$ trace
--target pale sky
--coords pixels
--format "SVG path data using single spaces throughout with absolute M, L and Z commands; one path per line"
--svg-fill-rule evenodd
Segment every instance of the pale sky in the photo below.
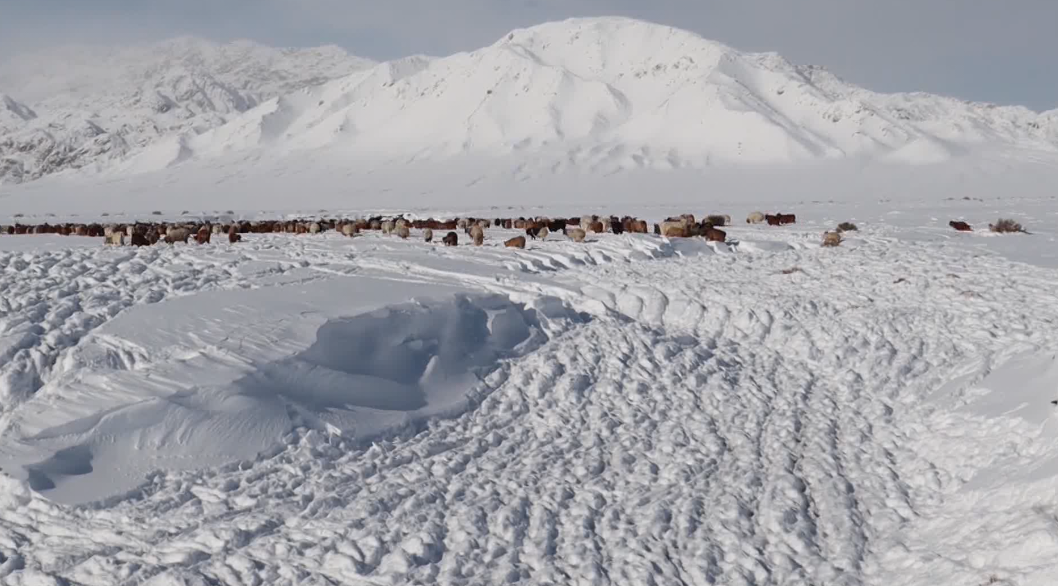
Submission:
M 0 0 L 0 60 L 22 50 L 73 42 L 141 42 L 188 34 L 223 41 L 242 37 L 277 46 L 340 45 L 355 54 L 379 60 L 420 53 L 440 56 L 493 43 L 511 29 L 574 16 L 624 15 L 674 25 L 747 51 L 776 51 L 795 63 L 822 65 L 850 81 L 878 91 L 927 91 L 973 100 L 1025 105 L 1036 110 L 1058 109 L 1058 0 L 251 0 Z

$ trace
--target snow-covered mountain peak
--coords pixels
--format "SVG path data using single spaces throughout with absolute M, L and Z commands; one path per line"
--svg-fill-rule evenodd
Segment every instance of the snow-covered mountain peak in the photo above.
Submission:
M 41 116 L 31 126 L 34 144 L 64 144 L 63 167 L 49 167 L 26 157 L 26 128 L 14 142 L 7 131 L 0 140 L 0 157 L 9 159 L 4 169 L 22 168 L 22 181 L 73 167 L 89 167 L 119 174 L 157 170 L 191 161 L 268 152 L 281 158 L 295 152 L 352 155 L 363 164 L 486 157 L 498 172 L 523 176 L 568 170 L 605 173 L 637 168 L 665 169 L 739 165 L 794 164 L 827 159 L 864 159 L 920 164 L 944 161 L 979 149 L 1058 152 L 1058 116 L 919 93 L 882 95 L 850 84 L 821 67 L 794 65 L 776 53 L 746 53 L 681 29 L 622 17 L 573 18 L 514 30 L 484 48 L 440 58 L 415 56 L 377 64 L 353 57 L 334 47 L 298 50 L 268 48 L 247 40 L 221 45 L 181 37 L 146 48 L 85 52 L 63 62 L 70 72 L 19 59 L 0 68 L 0 87 L 16 89 L 24 104 Z M 64 129 L 89 119 L 113 138 L 90 159 Z M 27 69 L 52 75 L 25 75 Z

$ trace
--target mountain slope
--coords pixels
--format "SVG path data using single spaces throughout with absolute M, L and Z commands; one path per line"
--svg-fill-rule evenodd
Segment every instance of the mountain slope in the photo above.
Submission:
M 282 154 L 304 149 L 325 149 L 365 159 L 390 161 L 437 160 L 466 155 L 492 157 L 513 155 L 507 164 L 523 173 L 556 171 L 568 167 L 605 172 L 633 168 L 698 167 L 865 157 L 909 163 L 943 162 L 971 149 L 1012 147 L 1058 153 L 1058 128 L 1055 113 L 1038 114 L 1024 108 L 991 106 L 924 94 L 878 94 L 848 84 L 819 68 L 795 66 L 777 55 L 742 53 L 689 32 L 625 18 L 581 18 L 516 30 L 489 47 L 430 61 L 384 63 L 351 76 L 265 103 L 225 126 L 167 148 L 180 160 L 260 147 Z M 152 155 L 141 168 L 172 164 L 164 156 Z
M 213 64 L 193 80 L 179 68 L 156 72 L 151 80 L 185 99 L 174 105 L 151 94 L 143 120 L 168 119 L 166 108 L 179 106 L 181 120 L 194 119 L 195 123 L 167 124 L 164 131 L 134 134 L 127 144 L 97 146 L 123 160 L 107 170 L 117 174 L 152 171 L 195 160 L 234 157 L 286 156 L 294 152 L 332 156 L 369 166 L 424 161 L 446 161 L 454 157 L 485 159 L 520 178 L 571 169 L 602 173 L 638 168 L 668 169 L 755 164 L 792 164 L 833 159 L 867 159 L 909 164 L 936 163 L 983 149 L 1017 157 L 1031 151 L 1050 160 L 1058 154 L 1058 115 L 1014 107 L 998 107 L 925 94 L 880 94 L 851 85 L 818 67 L 796 66 L 774 53 L 743 53 L 686 31 L 627 18 L 576 18 L 513 31 L 489 47 L 438 59 L 413 57 L 362 68 L 322 84 L 298 86 L 291 77 L 268 88 L 294 90 L 256 103 L 267 92 L 223 81 L 256 77 L 231 73 L 231 63 Z M 84 146 L 102 139 L 90 129 L 79 129 Z
M 116 50 L 87 47 L 74 47 L 10 59 L 0 64 L 0 88 L 18 95 L 3 96 L 0 111 L 0 181 L 19 182 L 70 169 L 89 166 L 99 168 L 143 149 L 163 137 L 184 133 L 196 134 L 214 127 L 272 97 L 349 74 L 372 64 L 331 46 L 306 50 L 279 50 L 244 41 L 220 45 L 194 39 L 181 38 L 150 46 Z

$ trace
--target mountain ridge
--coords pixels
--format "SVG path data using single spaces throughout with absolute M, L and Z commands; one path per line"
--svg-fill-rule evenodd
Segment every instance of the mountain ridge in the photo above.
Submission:
M 1023 107 L 985 104 L 925 93 L 879 93 L 848 83 L 820 66 L 794 65 L 775 52 L 747 53 L 680 29 L 622 17 L 573 18 L 512 30 L 489 46 L 444 57 L 415 56 L 381 63 L 349 60 L 344 76 L 338 66 L 261 91 L 247 84 L 245 70 L 176 61 L 189 69 L 159 67 L 151 79 L 185 99 L 152 103 L 160 117 L 168 107 L 190 111 L 196 123 L 172 125 L 149 140 L 110 150 L 118 153 L 95 168 L 119 174 L 155 171 L 191 161 L 265 153 L 279 157 L 295 152 L 323 152 L 375 163 L 395 163 L 469 156 L 503 159 L 515 175 L 553 173 L 570 168 L 606 173 L 635 168 L 705 168 L 721 165 L 795 164 L 817 160 L 866 158 L 904 164 L 928 164 L 956 158 L 976 149 L 1015 149 L 1058 155 L 1058 110 L 1037 113 Z M 67 156 L 74 159 L 95 158 L 82 128 L 82 150 Z M 176 39 L 167 46 L 196 45 L 194 40 Z M 250 42 L 240 50 L 264 50 Z

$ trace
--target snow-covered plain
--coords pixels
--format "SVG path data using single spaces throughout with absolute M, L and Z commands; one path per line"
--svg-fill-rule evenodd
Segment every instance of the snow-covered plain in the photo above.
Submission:
M 245 43 L 220 48 L 182 39 L 141 54 L 89 59 L 85 76 L 36 77 L 34 59 L 0 67 L 0 153 L 17 153 L 20 186 L 0 185 L 0 224 L 353 215 L 406 212 L 416 217 L 631 214 L 654 221 L 683 212 L 732 214 L 727 244 L 643 235 L 593 235 L 581 245 L 554 234 L 519 251 L 501 246 L 513 232 L 490 228 L 484 247 L 449 247 L 379 235 L 249 235 L 239 244 L 107 247 L 94 238 L 0 235 L 0 582 L 13 585 L 412 584 L 1053 585 L 1058 572 L 1058 321 L 1058 128 L 1054 114 L 968 103 L 936 96 L 875 94 L 769 54 L 744 54 L 678 30 L 621 19 L 577 19 L 518 31 L 475 53 L 368 64 L 335 50 L 281 53 Z M 772 228 L 742 222 L 753 210 L 796 212 L 798 224 Z M 821 234 L 844 220 L 860 225 L 839 248 L 821 248 Z M 1031 234 L 991 235 L 986 226 L 1001 216 L 1018 220 Z M 101 80 L 90 74 L 100 60 L 115 72 Z M 975 233 L 954 232 L 951 219 L 970 221 Z M 138 137 L 136 145 L 111 148 L 122 135 Z M 19 143 L 45 126 L 53 136 Z
M 1053 232 L 1008 236 L 954 233 L 945 219 L 985 203 L 959 201 L 913 223 L 867 205 L 850 215 L 841 205 L 805 204 L 794 227 L 730 227 L 728 245 L 637 235 L 602 235 L 578 246 L 556 234 L 519 252 L 501 247 L 506 231 L 491 229 L 485 247 L 451 247 L 381 236 L 250 236 L 245 243 L 151 248 L 57 247 L 45 237 L 0 237 L 3 293 L 0 441 L 0 573 L 11 584 L 655 583 L 662 584 L 1048 584 L 1058 570 L 1056 426 L 1050 400 L 1058 398 L 1058 291 Z M 821 229 L 849 217 L 862 228 L 836 250 L 819 247 Z M 1054 217 L 1058 205 L 1023 201 L 1030 230 Z

